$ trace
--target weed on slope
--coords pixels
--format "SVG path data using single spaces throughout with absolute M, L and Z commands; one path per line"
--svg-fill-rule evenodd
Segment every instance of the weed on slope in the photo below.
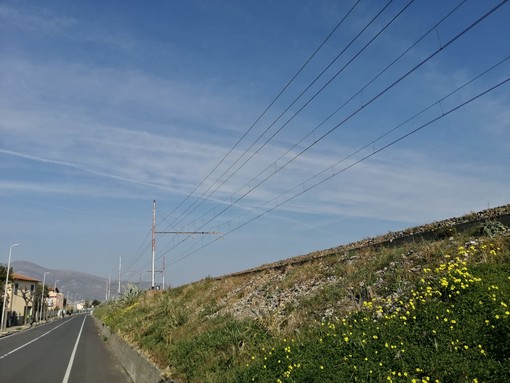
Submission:
M 368 248 L 314 260 L 300 266 L 216 279 L 208 279 L 162 292 L 150 292 L 102 305 L 94 313 L 117 333 L 136 347 L 178 382 L 370 382 L 503 382 L 510 375 L 510 237 L 505 227 L 492 228 L 488 233 L 481 228 L 465 234 L 449 233 L 450 237 L 412 243 L 392 248 Z

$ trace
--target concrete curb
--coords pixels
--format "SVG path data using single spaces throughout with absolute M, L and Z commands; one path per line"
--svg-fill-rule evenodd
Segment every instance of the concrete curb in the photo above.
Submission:
M 111 332 L 111 329 L 98 319 L 92 315 L 92 317 L 100 333 L 107 342 L 114 354 L 123 366 L 130 376 L 134 383 L 175 383 L 171 380 L 168 380 L 156 366 L 144 357 L 130 345 L 115 334 Z
M 31 325 L 29 324 L 7 327 L 4 331 L 0 332 L 0 338 L 3 337 L 9 336 L 15 334 L 38 327 L 39 326 L 47 324 L 52 322 L 55 319 L 48 319 L 40 322 L 36 322 Z
M 8 327 L 5 331 L 1 332 L 0 333 L 0 338 L 3 337 L 9 336 L 14 334 L 19 333 L 26 330 L 31 328 L 30 325 L 22 325 L 24 326 L 20 326 Z

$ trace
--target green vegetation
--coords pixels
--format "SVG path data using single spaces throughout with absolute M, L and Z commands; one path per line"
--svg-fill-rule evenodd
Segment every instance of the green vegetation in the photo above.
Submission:
M 290 339 L 280 339 L 253 356 L 240 381 L 280 382 L 331 382 L 364 381 L 415 382 L 504 381 L 510 374 L 510 264 L 499 265 L 488 261 L 487 257 L 497 258 L 499 249 L 484 244 L 480 246 L 461 247 L 456 257 L 445 256 L 444 261 L 433 269 L 423 268 L 423 276 L 406 297 L 374 298 L 363 302 L 363 308 L 339 320 L 324 322 L 306 329 L 306 335 Z
M 502 225 L 486 224 L 467 234 L 449 233 L 431 240 L 392 248 L 370 248 L 313 260 L 303 265 L 216 280 L 209 279 L 163 292 L 149 292 L 101 306 L 94 313 L 115 331 L 134 344 L 176 380 L 184 382 L 458 382 L 503 382 L 510 374 L 510 235 Z

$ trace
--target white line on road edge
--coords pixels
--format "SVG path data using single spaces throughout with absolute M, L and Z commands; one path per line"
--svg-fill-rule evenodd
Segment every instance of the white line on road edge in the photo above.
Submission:
M 83 320 L 79 333 L 70 358 L 64 378 L 62 382 L 63 383 L 67 383 L 69 378 L 77 348 L 85 322 L 86 319 L 88 315 L 86 315 Z
M 12 354 L 30 344 L 38 340 L 47 335 L 53 331 L 67 323 L 74 318 L 71 318 L 65 322 L 60 324 L 47 332 L 32 340 L 13 350 L 1 356 L 0 355 L 0 359 L 2 359 Z

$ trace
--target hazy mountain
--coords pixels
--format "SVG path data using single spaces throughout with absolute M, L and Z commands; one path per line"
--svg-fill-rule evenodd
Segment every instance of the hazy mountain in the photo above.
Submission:
M 104 278 L 81 272 L 69 270 L 57 270 L 49 269 L 27 261 L 13 261 L 12 266 L 14 272 L 38 279 L 42 282 L 44 273 L 49 272 L 46 276 L 45 285 L 53 288 L 57 280 L 57 288 L 68 297 L 70 301 L 80 300 L 92 300 L 96 299 L 100 301 L 104 301 L 106 296 L 106 291 L 108 280 Z M 110 289 L 112 296 L 117 294 L 118 286 L 118 281 L 112 281 Z

